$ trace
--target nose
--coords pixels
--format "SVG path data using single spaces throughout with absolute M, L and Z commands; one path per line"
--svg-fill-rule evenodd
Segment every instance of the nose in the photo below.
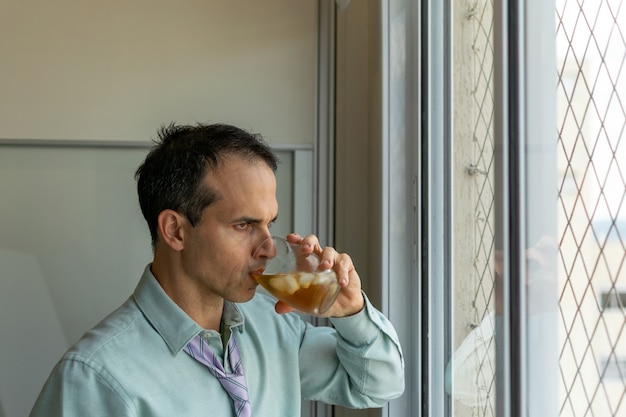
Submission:
M 273 237 L 270 236 L 263 241 L 256 249 L 254 253 L 253 258 L 257 259 L 258 258 L 265 258 L 270 259 L 276 256 L 277 251 L 276 249 L 276 245 L 274 241 Z

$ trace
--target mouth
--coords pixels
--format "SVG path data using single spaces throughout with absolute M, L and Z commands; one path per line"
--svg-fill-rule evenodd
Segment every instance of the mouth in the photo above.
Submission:
M 260 268 L 252 271 L 248 274 L 252 281 L 254 281 L 256 287 L 257 284 L 258 286 L 258 282 L 256 278 L 255 279 L 255 275 L 262 275 L 264 271 L 264 268 Z
M 248 291 L 250 291 L 255 292 L 259 284 L 258 282 L 251 273 L 247 276 L 249 276 L 249 282 L 247 283 L 247 287 Z
M 264 273 L 265 269 L 265 267 L 264 266 L 255 269 L 251 271 L 249 275 L 252 276 L 257 275 L 261 275 Z

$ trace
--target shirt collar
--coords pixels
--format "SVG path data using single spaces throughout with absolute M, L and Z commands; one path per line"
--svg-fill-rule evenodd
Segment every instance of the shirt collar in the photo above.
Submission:
M 178 353 L 188 344 L 191 339 L 204 330 L 170 299 L 151 272 L 150 265 L 147 265 L 139 283 L 134 292 L 134 299 L 145 317 L 160 335 L 173 353 Z M 231 326 L 231 330 L 237 329 L 243 331 L 245 322 L 243 314 L 236 304 L 226 301 L 222 319 L 225 325 Z
M 245 318 L 238 305 L 229 301 L 225 301 L 225 304 L 222 319 L 223 323 L 231 328 L 231 331 L 236 329 L 240 331 L 240 332 L 244 330 L 245 326 Z

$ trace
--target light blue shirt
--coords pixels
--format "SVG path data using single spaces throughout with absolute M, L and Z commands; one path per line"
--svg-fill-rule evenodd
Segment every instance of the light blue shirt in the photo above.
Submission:
M 82 337 L 63 357 L 53 370 L 34 406 L 30 417 L 166 416 L 204 417 L 233 415 L 232 401 L 209 370 L 186 354 L 183 349 L 192 338 L 200 334 L 210 343 L 219 358 L 223 356 L 221 336 L 216 332 L 202 329 L 167 296 L 151 273 L 148 265 L 135 291 L 128 301 Z M 334 327 L 312 326 L 293 313 L 281 315 L 274 312 L 274 300 L 259 292 L 250 302 L 240 304 L 226 303 L 223 320 L 235 338 L 241 354 L 253 416 L 291 417 L 301 415 L 301 399 L 315 400 L 356 408 L 378 407 L 403 393 L 404 387 L 404 365 L 401 349 L 394 329 L 390 322 L 366 300 L 366 307 L 354 316 L 330 319 Z

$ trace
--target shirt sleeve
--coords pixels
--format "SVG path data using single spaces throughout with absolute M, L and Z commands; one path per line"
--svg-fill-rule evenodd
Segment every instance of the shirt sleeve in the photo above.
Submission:
M 128 399 L 124 397 L 123 391 L 107 376 L 106 372 L 88 361 L 79 360 L 76 358 L 66 357 L 59 362 L 50 375 L 37 399 L 29 417 L 82 417 L 86 416 L 95 417 L 113 416 L 128 417 L 135 415 Z
M 302 341 L 300 352 L 302 391 L 304 399 L 316 400 L 352 408 L 364 408 L 381 407 L 390 400 L 401 395 L 404 390 L 404 362 L 402 350 L 394 327 L 382 313 L 375 309 L 365 295 L 365 307 L 360 313 L 349 317 L 329 319 L 334 328 L 323 326 L 318 327 L 308 326 Z

